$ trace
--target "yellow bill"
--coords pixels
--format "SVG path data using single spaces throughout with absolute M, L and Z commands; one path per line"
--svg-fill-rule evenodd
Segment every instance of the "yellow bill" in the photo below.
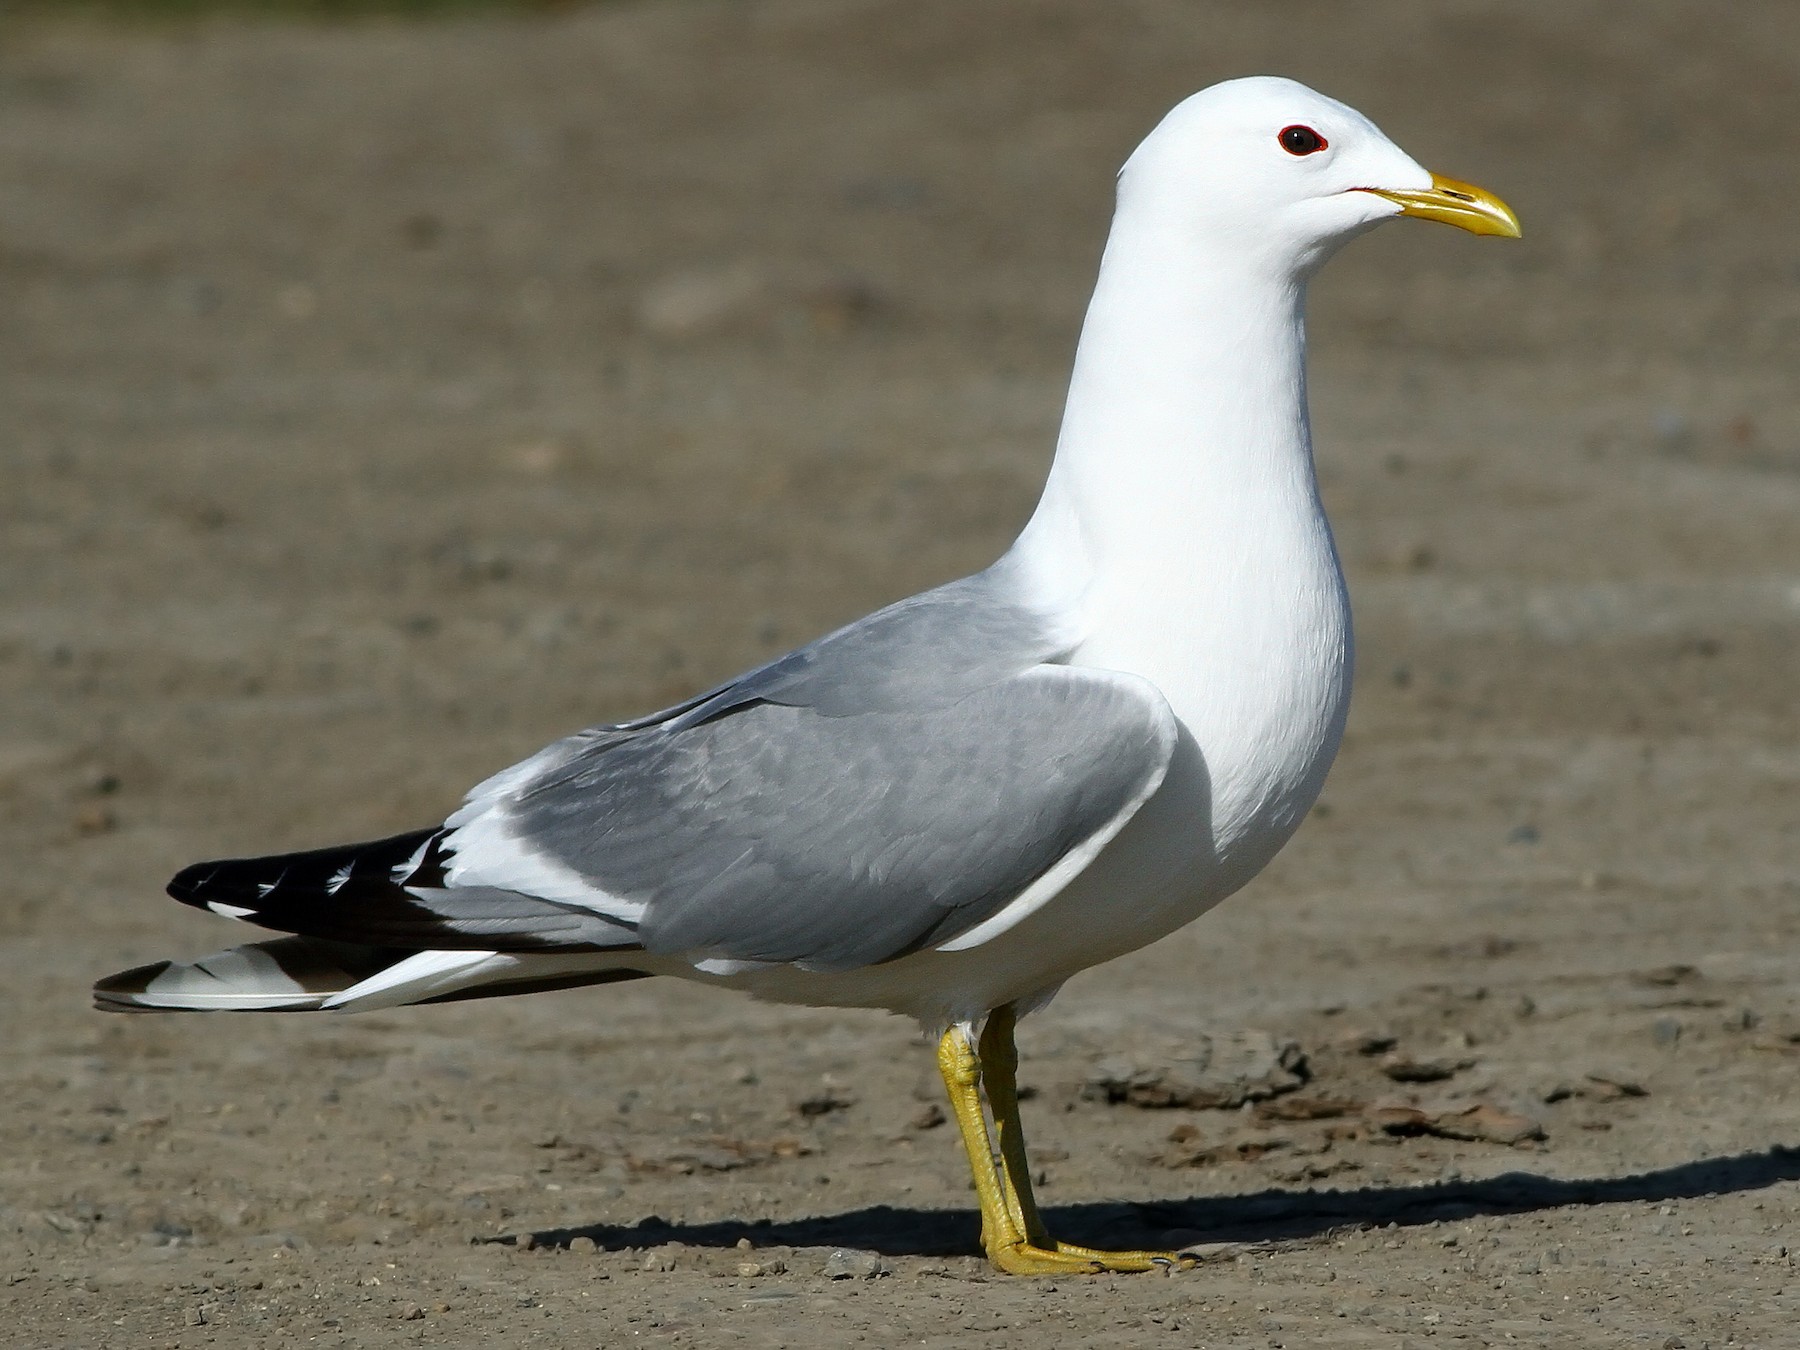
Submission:
M 1361 189 L 1399 205 L 1404 215 L 1448 223 L 1475 234 L 1515 238 L 1521 237 L 1522 231 L 1517 215 L 1499 198 L 1481 187 L 1433 174 L 1431 188 L 1422 190 Z

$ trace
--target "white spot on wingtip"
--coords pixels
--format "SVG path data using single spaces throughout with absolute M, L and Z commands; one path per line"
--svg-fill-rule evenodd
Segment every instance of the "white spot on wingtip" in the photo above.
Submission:
M 401 883 L 410 878 L 422 863 L 433 838 L 427 838 L 405 862 L 391 869 L 390 874 L 394 881 Z
M 331 875 L 326 884 L 327 893 L 335 895 L 350 879 L 352 864 L 347 863 Z
M 251 917 L 256 911 L 252 909 L 215 901 L 207 901 L 207 908 L 216 914 L 232 919 L 241 920 Z M 265 887 L 262 894 L 266 894 L 269 888 Z

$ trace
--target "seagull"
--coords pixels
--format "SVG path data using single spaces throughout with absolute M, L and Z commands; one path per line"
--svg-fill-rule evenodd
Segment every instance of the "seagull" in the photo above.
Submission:
M 1359 112 L 1288 79 L 1255 76 L 1214 85 L 1180 102 L 1138 147 L 1118 174 L 1116 211 L 1077 350 L 1063 423 L 1042 497 L 1016 543 L 988 569 L 892 604 L 673 708 L 571 734 L 479 784 L 442 824 L 376 842 L 189 866 L 167 888 L 181 902 L 286 934 L 190 962 L 158 962 L 101 980 L 94 997 L 103 1010 L 367 1010 L 663 976 L 717 985 L 788 1004 L 888 1009 L 929 1031 L 978 1192 L 985 1255 L 1013 1275 L 1132 1271 L 1181 1263 L 1176 1252 L 1097 1250 L 1052 1239 L 1037 1206 L 1019 1117 L 1014 1026 L 1076 973 L 1149 944 L 1199 917 L 1251 880 L 1290 838 L 1317 798 L 1342 736 L 1352 683 L 1350 603 L 1313 468 L 1305 384 L 1304 302 L 1309 278 L 1341 245 L 1387 219 L 1407 215 L 1493 236 L 1519 236 L 1517 216 L 1491 192 L 1427 172 Z

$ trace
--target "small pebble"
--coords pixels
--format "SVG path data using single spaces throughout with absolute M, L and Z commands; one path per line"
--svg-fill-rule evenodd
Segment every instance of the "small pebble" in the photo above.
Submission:
M 1473 1057 L 1457 1054 L 1415 1055 L 1396 1049 L 1384 1055 L 1377 1065 L 1387 1077 L 1397 1082 L 1424 1083 L 1443 1081 L 1474 1064 Z
M 945 1123 L 946 1115 L 942 1108 L 935 1103 L 928 1103 L 915 1112 L 908 1122 L 909 1128 L 916 1130 L 926 1130 L 935 1128 Z
M 1333 1042 L 1335 1048 L 1351 1053 L 1367 1056 L 1377 1055 L 1393 1049 L 1397 1043 L 1397 1038 L 1389 1033 L 1371 1031 L 1363 1028 L 1349 1028 L 1339 1033 Z
M 1648 1091 L 1636 1080 L 1619 1072 L 1609 1070 L 1592 1072 L 1585 1075 L 1588 1084 L 1587 1093 L 1601 1100 L 1610 1100 L 1625 1097 L 1645 1097 Z
M 583 1235 L 572 1238 L 567 1246 L 571 1253 L 583 1255 L 592 1255 L 598 1252 L 598 1243 L 591 1237 Z
M 815 1119 L 850 1108 L 855 1104 L 855 1099 L 849 1095 L 833 1088 L 827 1087 L 797 1101 L 793 1109 L 804 1119 Z
M 829 1254 L 821 1271 L 825 1278 L 834 1280 L 849 1279 L 874 1279 L 890 1273 L 888 1268 L 877 1253 L 848 1249 L 836 1249 Z
M 1237 1259 L 1245 1253 L 1246 1248 L 1242 1243 L 1214 1241 L 1183 1244 L 1180 1249 L 1181 1254 L 1202 1263 L 1212 1263 Z

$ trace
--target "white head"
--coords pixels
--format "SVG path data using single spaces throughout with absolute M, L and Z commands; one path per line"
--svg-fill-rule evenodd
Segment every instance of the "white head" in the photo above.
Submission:
M 1133 153 L 1120 173 L 1119 208 L 1139 225 L 1176 232 L 1185 244 L 1227 250 L 1242 260 L 1299 278 L 1307 275 L 1347 240 L 1386 219 L 1405 214 L 1444 221 L 1478 233 L 1518 236 L 1520 226 L 1510 209 L 1486 191 L 1429 173 L 1357 111 L 1289 79 L 1251 76 L 1214 85 L 1178 104 Z

